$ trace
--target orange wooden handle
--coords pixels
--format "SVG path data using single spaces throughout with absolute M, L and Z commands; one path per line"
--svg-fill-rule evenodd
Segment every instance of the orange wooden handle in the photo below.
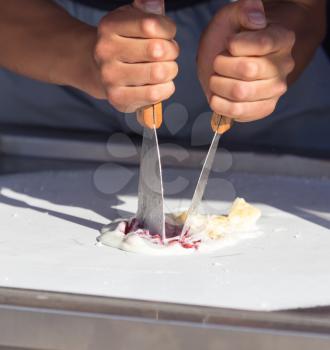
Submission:
M 234 121 L 231 118 L 219 115 L 213 112 L 211 124 L 213 131 L 219 133 L 219 134 L 223 134 L 229 130 L 230 130 L 232 126 Z
M 161 101 L 160 103 L 142 108 L 137 111 L 137 117 L 139 122 L 143 127 L 147 127 L 152 129 L 154 126 L 157 130 L 162 124 L 163 116 L 162 105 Z
M 157 130 L 162 124 L 163 119 L 162 102 L 154 105 L 147 106 L 142 108 L 137 111 L 137 117 L 140 124 L 144 127 L 153 128 L 155 126 Z M 134 0 L 133 5 L 134 6 L 148 13 L 158 14 L 161 15 L 165 15 L 165 9 L 164 0 L 146 1 L 148 0 Z

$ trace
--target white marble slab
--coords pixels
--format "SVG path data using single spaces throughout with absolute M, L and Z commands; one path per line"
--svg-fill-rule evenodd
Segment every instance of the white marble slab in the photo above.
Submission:
M 254 310 L 273 310 L 324 305 L 330 305 L 330 180 L 269 176 L 259 176 L 251 174 L 232 174 L 218 184 L 215 179 L 208 192 L 209 205 L 216 211 L 225 210 L 234 195 L 242 196 L 262 209 L 263 215 L 259 225 L 265 235 L 253 240 L 248 240 L 208 256 L 202 255 L 174 257 L 146 257 L 118 251 L 108 247 L 101 247 L 96 244 L 99 228 L 117 215 L 130 215 L 136 209 L 136 169 L 127 169 L 126 178 L 133 178 L 118 194 L 103 195 L 96 188 L 112 191 L 118 183 L 113 179 L 124 178 L 110 164 L 103 174 L 90 171 L 33 173 L 1 177 L 0 216 L 0 286 L 118 297 Z M 189 202 L 193 182 L 197 180 L 198 172 L 191 170 L 167 171 L 167 179 L 173 179 L 179 174 L 190 181 L 187 192 L 174 197 L 167 202 L 167 208 L 182 208 Z

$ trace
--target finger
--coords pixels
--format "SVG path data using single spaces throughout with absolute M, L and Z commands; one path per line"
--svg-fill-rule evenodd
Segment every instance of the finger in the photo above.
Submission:
M 295 39 L 294 33 L 280 26 L 272 25 L 263 30 L 255 31 L 247 31 L 236 34 L 229 39 L 227 45 L 228 52 L 233 56 L 263 56 L 282 50 L 290 51 L 294 45 Z
M 161 39 L 139 39 L 127 38 L 116 36 L 108 40 L 105 37 L 98 41 L 95 50 L 95 58 L 98 63 L 104 63 L 115 59 L 127 63 L 137 63 L 161 61 L 173 61 L 179 56 L 179 46 L 173 39 L 172 41 Z
M 99 31 L 99 35 L 111 35 L 115 33 L 120 36 L 136 38 L 156 38 L 169 40 L 174 38 L 176 34 L 176 25 L 170 18 L 160 15 L 148 14 L 129 5 L 128 6 L 124 6 L 110 13 L 101 20 L 98 27 Z
M 214 70 L 218 75 L 230 78 L 247 81 L 251 81 L 263 79 L 270 79 L 278 76 L 290 74 L 294 67 L 294 61 L 291 55 L 279 55 L 273 54 L 261 57 L 234 57 L 227 54 L 222 54 L 217 56 L 214 62 Z
M 114 107 L 120 111 L 127 113 L 135 112 L 138 109 L 145 106 L 158 103 L 167 99 L 175 92 L 175 87 L 173 82 L 169 82 L 163 84 L 153 85 L 149 85 L 137 87 L 118 87 L 114 88 L 110 87 L 107 92 L 107 97 L 109 101 Z
M 237 9 L 238 7 L 237 15 L 238 27 L 252 30 L 256 30 L 261 29 L 266 27 L 267 23 L 266 17 L 262 0 L 241 0 L 237 2 Z
M 287 89 L 287 84 L 282 78 L 278 77 L 271 79 L 263 80 L 259 80 L 250 82 L 242 81 L 224 77 L 213 75 L 210 80 L 210 89 L 212 93 L 216 95 L 224 98 L 234 102 L 250 102 L 264 100 L 283 95 Z
M 278 98 L 275 98 L 261 101 L 253 102 L 233 102 L 218 96 L 213 95 L 210 100 L 210 106 L 213 111 L 217 113 L 234 119 L 241 122 L 244 122 L 256 120 L 263 118 L 271 114 L 275 109 Z
M 239 0 L 225 7 L 223 11 L 218 12 L 216 15 L 223 24 L 224 20 L 229 26 L 231 32 L 238 32 L 245 29 L 252 30 L 258 30 L 267 27 L 267 21 L 262 0 Z M 225 14 L 224 18 L 223 16 L 224 12 Z
M 179 48 L 176 42 L 167 40 L 159 39 L 139 39 L 123 38 L 119 38 L 119 42 L 116 50 L 117 52 L 117 59 L 123 62 L 128 63 L 136 63 L 162 61 L 173 61 L 177 59 L 179 55 Z
M 102 67 L 102 80 L 106 85 L 119 86 L 134 86 L 151 85 L 160 84 L 172 81 L 178 75 L 178 66 L 176 62 L 162 62 L 150 63 L 130 64 L 126 64 L 118 61 L 114 63 L 107 64 Z

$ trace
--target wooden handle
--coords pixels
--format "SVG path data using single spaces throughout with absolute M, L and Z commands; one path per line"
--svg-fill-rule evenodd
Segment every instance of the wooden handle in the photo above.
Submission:
M 142 108 L 137 111 L 137 118 L 139 123 L 144 127 L 153 128 L 154 126 L 157 130 L 162 124 L 163 116 L 162 106 L 162 104 L 160 101 L 160 103 Z
M 162 102 L 154 105 L 148 106 L 142 108 L 137 111 L 137 118 L 140 124 L 144 127 L 152 128 L 154 127 L 158 129 L 162 124 L 163 119 Z M 152 0 L 154 1 L 146 0 L 136 0 L 133 2 L 133 6 L 145 12 L 160 15 L 165 15 L 165 9 L 164 0 Z
M 217 113 L 213 113 L 212 118 L 211 124 L 213 131 L 219 133 L 219 134 L 223 134 L 229 130 L 230 130 L 232 126 L 234 121 L 231 118 L 216 114 Z

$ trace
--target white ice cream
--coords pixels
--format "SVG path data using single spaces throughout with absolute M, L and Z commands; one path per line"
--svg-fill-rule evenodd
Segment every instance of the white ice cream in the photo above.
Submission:
M 188 234 L 181 241 L 177 235 L 167 239 L 164 243 L 159 236 L 151 236 L 147 230 L 139 228 L 137 223 L 132 219 L 126 221 L 118 220 L 112 222 L 102 229 L 102 234 L 99 238 L 100 242 L 108 246 L 130 252 L 151 255 L 187 255 L 197 253 L 208 253 L 227 246 L 233 245 L 244 239 L 253 238 L 258 236 L 262 233 L 257 230 L 256 223 L 262 214 L 259 209 L 249 204 L 243 198 L 236 198 L 228 215 L 196 215 L 191 221 L 191 226 Z M 177 228 L 178 234 L 185 221 L 186 213 L 175 213 L 168 214 L 166 219 L 167 223 Z

